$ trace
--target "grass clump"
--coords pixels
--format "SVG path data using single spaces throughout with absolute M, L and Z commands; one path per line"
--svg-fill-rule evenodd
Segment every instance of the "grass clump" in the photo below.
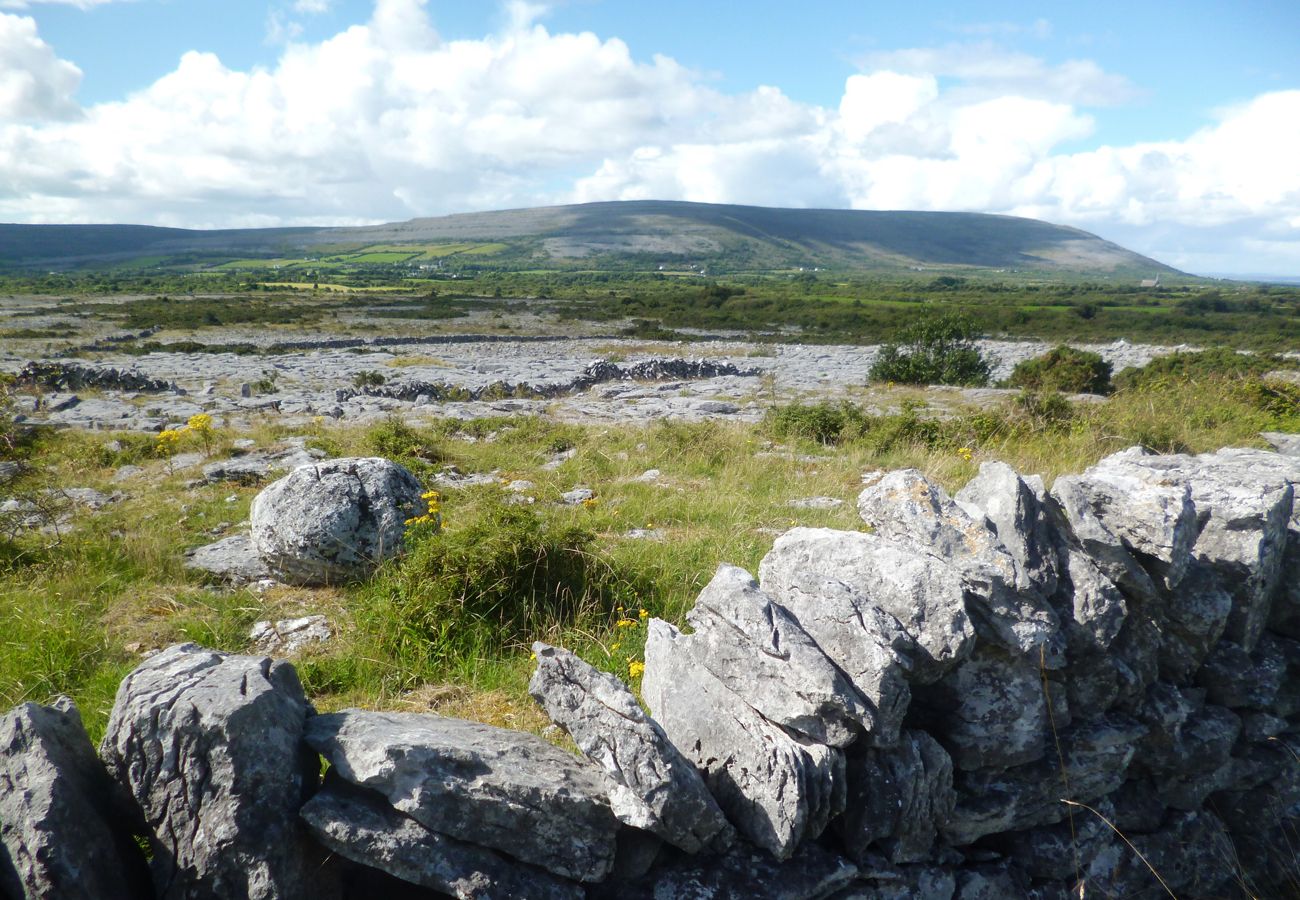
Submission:
M 1036 391 L 1106 394 L 1111 391 L 1112 366 L 1098 354 L 1060 345 L 1043 355 L 1017 364 L 1007 381 L 1007 386 Z
M 992 368 L 992 361 L 984 357 L 975 344 L 978 333 L 973 320 L 960 312 L 923 318 L 902 329 L 898 343 L 885 343 L 870 371 L 871 381 L 921 385 L 936 384 L 966 386 L 982 386 L 988 384 Z
M 768 411 L 765 418 L 765 427 L 777 439 L 799 438 L 827 445 L 833 445 L 861 436 L 869 425 L 868 417 L 860 407 L 848 402 L 834 403 L 823 402 L 814 404 L 791 404 L 774 408 Z
M 365 448 L 368 452 L 399 462 L 421 477 L 427 476 L 433 466 L 443 461 L 444 455 L 440 448 L 438 435 L 428 428 L 417 428 L 407 424 L 398 417 L 392 416 L 367 431 L 365 437 Z

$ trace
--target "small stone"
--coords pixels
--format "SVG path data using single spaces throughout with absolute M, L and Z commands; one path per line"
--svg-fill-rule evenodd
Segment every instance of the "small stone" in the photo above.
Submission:
M 252 626 L 249 635 L 254 650 L 269 655 L 283 657 L 297 655 L 309 647 L 326 643 L 331 639 L 333 633 L 324 615 L 310 615 L 303 617 L 274 621 L 259 621 Z

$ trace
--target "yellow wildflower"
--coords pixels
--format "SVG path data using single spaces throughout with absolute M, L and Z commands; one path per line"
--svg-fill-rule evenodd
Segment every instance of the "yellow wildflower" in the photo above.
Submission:
M 644 674 L 645 668 L 645 664 L 642 662 L 637 660 L 629 661 L 629 675 L 633 678 L 639 678 Z
M 637 627 L 638 622 L 629 618 L 621 618 L 614 624 L 619 628 Z
M 639 612 L 639 617 L 643 620 L 647 619 L 650 615 L 648 611 L 642 608 Z
M 965 461 L 970 461 L 973 457 L 973 452 L 971 448 L 967 447 L 962 447 L 957 450 L 958 456 Z
M 611 653 L 616 652 L 621 648 L 621 643 L 616 642 L 611 645 L 610 650 Z

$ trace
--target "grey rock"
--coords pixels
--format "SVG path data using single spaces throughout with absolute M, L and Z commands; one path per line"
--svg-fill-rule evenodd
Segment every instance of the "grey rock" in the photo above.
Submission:
M 735 404 L 722 401 L 708 400 L 698 402 L 693 405 L 694 410 L 701 413 L 717 415 L 733 415 L 740 411 L 740 407 Z
M 1020 565 L 1036 589 L 1044 596 L 1049 597 L 1055 593 L 1058 580 L 1058 565 L 1052 532 L 1040 500 L 1041 482 L 1037 482 L 1038 490 L 1009 466 L 1001 462 L 983 462 L 977 476 L 965 485 L 953 498 L 966 509 L 977 511 L 989 522 L 1002 545 Z
M 1132 836 L 1132 843 L 1139 854 L 1123 854 L 1109 879 L 1097 879 L 1091 887 L 1104 895 L 1129 897 L 1145 900 L 1170 896 L 1151 871 L 1157 872 L 1169 891 L 1180 897 L 1225 897 L 1238 895 L 1236 888 L 1239 869 L 1232 843 L 1219 819 L 1208 811 L 1172 813 L 1167 824 L 1153 834 Z
M 868 849 L 875 846 L 894 863 L 920 862 L 930 854 L 939 826 L 947 823 L 955 804 L 952 760 L 940 745 L 924 731 L 908 730 L 903 733 L 897 746 L 889 749 L 861 748 L 849 753 L 847 761 L 847 800 L 845 813 L 838 822 L 838 830 L 849 857 L 862 862 Z
M 1049 495 L 1058 533 L 1067 548 L 1084 554 L 1094 563 L 1104 576 L 1131 596 L 1155 603 L 1159 597 L 1154 582 L 1122 540 L 1101 517 L 1104 512 L 1111 519 L 1109 508 L 1110 496 L 1082 476 L 1063 475 L 1057 478 Z
M 584 487 L 579 487 L 561 494 L 561 502 L 567 505 L 580 505 L 586 501 L 594 499 L 595 495 L 593 491 Z
M 401 551 L 406 519 L 426 512 L 419 481 L 406 469 L 382 458 L 337 459 L 302 467 L 267 487 L 252 501 L 252 544 L 274 576 L 287 583 L 311 585 L 347 582 L 368 575 L 379 563 Z
M 1037 762 L 1014 768 L 955 772 L 954 780 L 957 802 L 951 817 L 940 833 L 956 846 L 964 845 L 991 834 L 1025 829 L 1064 821 L 1070 809 L 1061 798 L 1087 804 L 1118 789 L 1125 781 L 1139 741 L 1148 730 L 1134 719 L 1111 715 L 1100 721 L 1077 725 L 1059 735 L 1059 746 Z
M 0 896 L 65 898 L 72 900 L 134 900 L 152 895 L 146 861 L 132 839 L 131 825 L 135 818 L 120 800 L 84 729 L 77 708 L 65 697 L 48 707 L 26 702 L 0 717 Z
M 902 629 L 906 638 L 896 647 L 904 652 L 913 680 L 932 681 L 968 655 L 974 645 L 975 631 L 967 613 L 964 588 L 959 574 L 942 559 L 873 534 L 825 529 L 795 528 L 780 536 L 759 567 L 761 588 L 792 613 L 833 659 L 853 678 L 860 672 L 872 679 L 883 664 L 870 658 L 867 666 L 855 661 L 855 644 L 874 658 L 875 650 L 851 624 L 859 618 L 864 630 L 875 630 L 867 620 L 883 612 Z M 873 701 L 881 691 L 869 681 L 865 684 L 855 681 Z
M 848 746 L 863 730 L 871 730 L 875 722 L 872 707 L 791 615 L 763 592 L 745 570 L 723 564 L 699 596 L 686 618 L 695 632 L 680 638 L 677 644 L 764 718 L 817 742 L 836 747 Z
M 623 534 L 624 538 L 632 540 L 639 540 L 662 541 L 665 537 L 665 533 L 659 529 L 634 528 L 627 531 Z
M 456 719 L 429 715 L 348 710 L 314 717 L 306 727 L 306 739 L 345 780 L 383 795 L 392 806 L 431 830 L 499 851 L 566 878 L 584 881 L 601 881 L 613 867 L 617 824 L 606 799 L 607 785 L 599 770 L 535 736 Z
M 1217 705 L 1207 704 L 1203 708 L 1190 712 L 1181 727 L 1165 732 L 1153 730 L 1142 743 L 1137 766 L 1141 770 L 1150 773 L 1161 800 L 1165 805 L 1183 809 L 1198 808 L 1209 794 L 1226 786 L 1230 772 L 1226 765 L 1241 729 L 1240 718 L 1231 711 Z
M 309 896 L 318 859 L 296 813 L 318 783 L 319 761 L 302 743 L 303 726 L 311 712 L 296 674 L 290 665 L 260 657 L 228 655 L 187 644 L 170 647 L 146 660 L 124 679 L 119 689 L 100 752 L 113 778 L 132 795 L 147 819 L 155 885 L 160 898 L 294 898 Z
M 952 900 L 956 891 L 956 875 L 951 867 L 935 865 L 912 865 L 892 866 L 879 861 L 874 861 L 870 864 L 862 864 L 858 881 L 843 890 L 832 895 L 830 900 Z
M 1014 832 L 1000 836 L 996 844 L 1018 868 L 1034 878 L 1072 881 L 1081 874 L 1080 869 L 1085 867 L 1118 838 L 1101 817 L 1114 821 L 1115 811 L 1109 801 L 1103 798 L 1095 807 L 1100 816 L 1081 808 L 1070 808 L 1066 821 L 1022 832 Z
M 185 568 L 204 572 L 220 580 L 238 585 L 256 582 L 270 577 L 270 571 L 254 548 L 250 536 L 246 534 L 236 534 L 186 552 Z
M 565 450 L 554 453 L 546 462 L 542 464 L 541 469 L 545 471 L 553 471 L 559 468 L 566 462 L 572 459 L 576 456 L 577 452 L 573 447 Z
M 1267 442 L 1280 454 L 1293 457 L 1300 457 L 1300 434 L 1295 434 L 1276 432 L 1262 432 L 1261 437 Z
M 788 501 L 786 505 L 791 508 L 808 509 L 834 509 L 843 505 L 843 500 L 836 498 L 824 496 L 792 499 Z
M 1234 606 L 1233 596 L 1221 587 L 1220 579 L 1207 566 L 1197 560 L 1192 564 L 1177 591 L 1160 609 L 1161 637 L 1159 655 L 1159 668 L 1162 676 L 1177 683 L 1186 683 L 1192 678 L 1223 635 Z
M 1247 653 L 1244 648 L 1225 640 L 1219 643 L 1196 675 L 1197 684 L 1205 688 L 1209 701 L 1230 708 L 1248 708 L 1265 711 L 1271 706 L 1279 691 L 1286 673 L 1286 660 L 1278 646 L 1266 637 L 1254 654 Z
M 922 719 L 943 743 L 958 767 L 965 769 L 1018 766 L 1037 760 L 1046 753 L 1049 719 L 1039 662 L 1033 658 L 1013 656 L 993 645 L 981 644 L 972 657 L 935 684 L 916 691 L 915 701 L 923 707 Z
M 594 669 L 568 651 L 539 642 L 532 645 L 538 664 L 529 686 L 530 693 L 544 707 L 549 717 L 569 734 L 586 757 L 601 767 L 612 783 L 608 798 L 613 812 L 623 823 L 652 833 L 690 854 L 712 847 L 724 847 L 732 840 L 732 829 L 692 764 L 674 747 L 658 723 L 645 714 L 630 691 L 618 678 Z
M 1029 897 L 1028 878 L 1018 869 L 1005 864 L 970 866 L 960 871 L 957 877 L 956 900 L 1010 900 L 1016 898 Z
M 327 776 L 325 787 L 301 808 L 301 816 L 317 840 L 331 851 L 364 866 L 376 868 L 405 881 L 459 898 L 538 898 L 542 900 L 581 900 L 586 894 L 578 884 L 558 878 L 538 868 L 519 863 L 493 851 L 432 831 L 390 806 L 377 794 L 351 785 L 341 779 Z
M 642 694 L 651 712 L 676 747 L 701 771 L 708 787 L 732 823 L 745 836 L 778 859 L 788 859 L 803 841 L 819 836 L 831 818 L 843 811 L 845 800 L 843 753 L 821 744 L 802 741 L 762 718 L 707 671 L 700 671 L 692 656 L 677 644 L 682 634 L 667 623 L 652 618 L 648 624 Z
M 1300 638 L 1300 526 L 1293 521 L 1287 536 L 1287 545 L 1284 553 L 1278 589 L 1270 614 L 1269 627 L 1279 633 L 1292 638 Z
M 1070 650 L 1106 650 L 1119 634 L 1128 615 L 1128 605 L 1123 593 L 1114 582 L 1110 580 L 1091 558 L 1078 550 L 1062 548 L 1062 566 L 1067 590 L 1061 605 L 1069 607 L 1062 610 Z
M 628 882 L 610 883 L 591 889 L 590 895 L 598 900 L 727 900 L 820 900 L 849 885 L 858 874 L 858 868 L 848 861 L 814 844 L 805 844 L 789 859 L 778 861 L 750 846 L 739 845 L 724 856 L 702 861 L 687 859 L 657 867 L 643 878 Z
M 258 621 L 252 627 L 248 635 L 253 649 L 260 653 L 273 656 L 293 656 L 312 646 L 324 644 L 332 638 L 333 632 L 325 615 L 310 615 L 302 617 L 273 621 Z
M 228 481 L 246 485 L 261 484 L 271 474 L 271 463 L 264 456 L 251 455 L 210 463 L 204 466 L 202 470 L 204 480 L 210 484 Z
M 882 536 L 941 559 L 958 570 L 965 588 L 968 608 L 983 636 L 1015 651 L 1037 654 L 1042 647 L 1051 666 L 1059 665 L 1061 649 L 1057 644 L 1058 621 L 1055 614 L 1023 568 L 1001 542 L 986 519 L 977 519 L 915 468 L 886 473 L 869 473 L 863 476 L 864 488 L 858 499 L 859 515 Z

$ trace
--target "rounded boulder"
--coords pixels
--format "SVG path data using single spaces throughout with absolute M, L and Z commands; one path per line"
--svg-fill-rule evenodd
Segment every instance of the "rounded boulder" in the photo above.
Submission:
M 406 521 L 427 511 L 420 483 L 408 469 L 384 458 L 341 458 L 303 466 L 265 488 L 253 501 L 251 512 L 251 538 L 254 549 L 275 577 L 289 584 L 306 585 L 339 584 L 367 576 L 378 564 L 401 551 Z

